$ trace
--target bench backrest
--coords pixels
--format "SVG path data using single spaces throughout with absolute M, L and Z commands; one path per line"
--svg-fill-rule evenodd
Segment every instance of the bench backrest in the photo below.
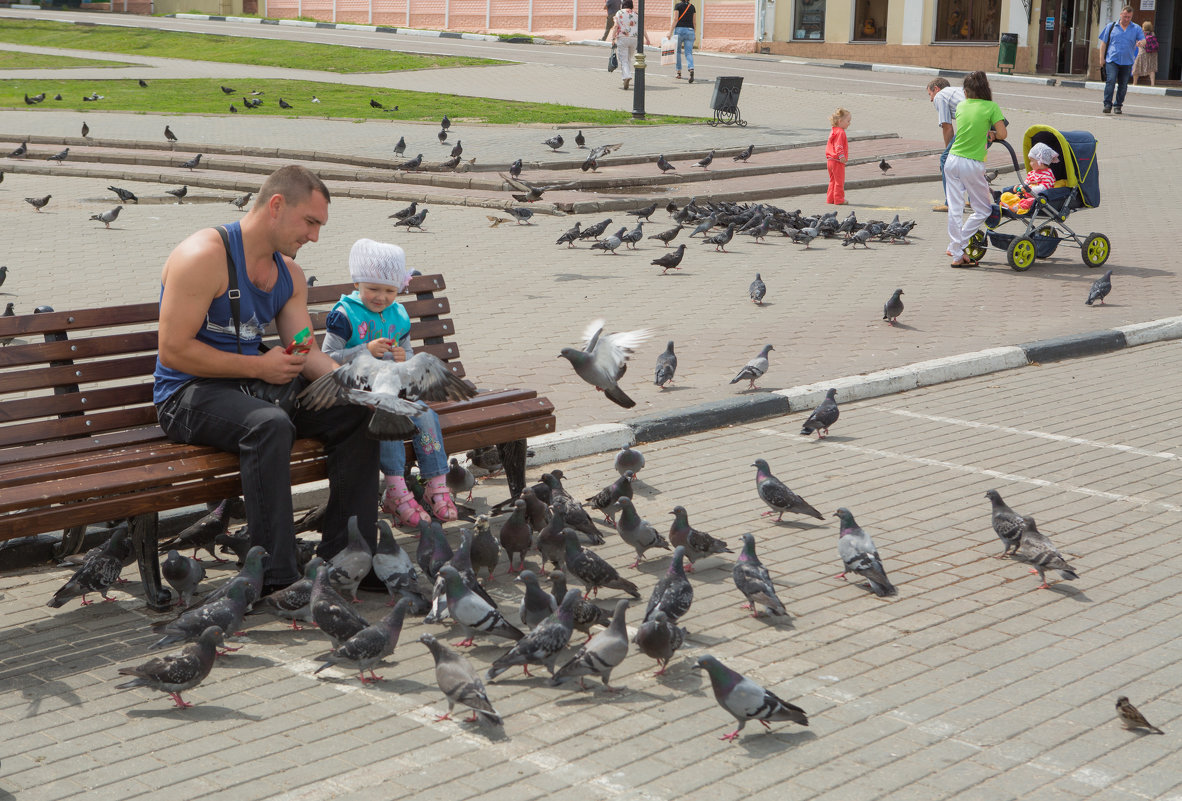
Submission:
M 13 336 L 17 340 L 0 350 L 0 466 L 6 461 L 2 449 L 38 443 L 55 443 L 68 448 L 64 441 L 82 437 L 122 438 L 127 443 L 159 436 L 152 399 L 152 379 L 157 351 L 158 302 L 123 306 L 0 317 L 0 342 Z M 413 277 L 407 294 L 400 298 L 412 321 L 411 340 L 416 352 L 429 352 L 446 362 L 457 376 L 465 375 L 456 345 L 448 298 L 436 295 L 446 288 L 441 274 Z M 341 295 L 353 291 L 352 283 L 309 287 L 309 307 L 316 332 L 322 335 L 327 314 Z

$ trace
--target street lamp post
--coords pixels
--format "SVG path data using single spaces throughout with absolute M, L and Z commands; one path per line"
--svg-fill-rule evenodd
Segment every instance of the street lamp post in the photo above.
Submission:
M 635 67 L 634 72 L 633 102 L 634 106 L 632 116 L 637 119 L 645 119 L 645 65 L 646 57 L 644 51 L 645 34 L 644 29 L 644 0 L 637 0 L 638 25 L 637 30 L 637 47 L 634 62 Z

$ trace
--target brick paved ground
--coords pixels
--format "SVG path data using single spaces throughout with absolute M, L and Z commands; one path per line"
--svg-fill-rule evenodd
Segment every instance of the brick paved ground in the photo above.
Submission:
M 1150 799 L 1182 795 L 1175 730 L 1182 716 L 1177 661 L 1182 588 L 1176 575 L 1179 511 L 1171 485 L 1182 451 L 1166 427 L 1179 413 L 1177 377 L 1158 368 L 1177 359 L 1182 344 L 1162 343 L 1088 360 L 1013 371 L 843 407 L 843 417 L 823 443 L 797 436 L 801 415 L 650 445 L 636 499 L 639 512 L 664 530 L 673 504 L 686 504 L 693 524 L 735 545 L 752 531 L 793 619 L 780 625 L 746 616 L 731 582 L 729 554 L 702 563 L 692 578 L 696 601 L 684 621 L 692 636 L 664 678 L 654 679 L 651 660 L 632 652 L 613 678 L 626 689 L 617 698 L 507 673 L 488 690 L 507 723 L 503 734 L 482 726 L 432 721 L 444 707 L 419 633 L 453 637 L 441 627 L 408 622 L 383 683 L 365 689 L 344 669 L 311 675 L 328 640 L 313 631 L 292 634 L 279 622 L 254 618 L 242 650 L 219 660 L 206 683 L 186 694 L 196 707 L 174 712 L 163 694 L 113 690 L 118 666 L 141 662 L 152 637 L 135 582 L 114 593 L 117 603 L 49 611 L 43 604 L 67 574 L 53 568 L 0 578 L 5 651 L 0 660 L 0 721 L 5 732 L 0 794 L 21 799 L 174 797 L 216 799 L 539 798 L 561 792 L 572 798 L 670 799 L 686 797 L 828 799 Z M 843 504 L 874 537 L 900 596 L 881 601 L 853 582 L 837 581 L 836 522 L 789 517 L 780 525 L 761 517 L 749 464 L 756 457 L 827 515 Z M 753 724 L 735 745 L 716 739 L 733 726 L 690 663 L 709 652 L 807 710 L 812 725 L 775 724 L 769 735 Z M 992 558 L 1002 547 L 990 529 L 985 489 L 1036 518 L 1081 576 L 1042 591 L 1023 565 Z M 573 494 L 587 496 L 613 477 L 610 453 L 561 464 Z M 1113 701 L 1126 693 L 1167 736 L 1126 733 L 1115 721 Z M 637 581 L 645 598 L 668 560 L 661 556 L 623 574 Z M 631 560 L 631 550 L 612 535 L 599 553 L 621 568 Z M 481 639 L 469 657 L 482 670 L 504 647 Z M 517 593 L 500 574 L 491 591 L 515 610 Z M 362 612 L 374 619 L 383 611 L 379 597 L 366 594 Z M 477 501 L 502 497 L 502 485 L 478 487 Z

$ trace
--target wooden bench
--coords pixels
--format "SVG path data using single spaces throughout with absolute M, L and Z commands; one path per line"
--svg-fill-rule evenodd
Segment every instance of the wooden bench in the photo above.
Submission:
M 148 606 L 164 610 L 171 600 L 169 591 L 161 586 L 157 549 L 158 512 L 240 495 L 237 457 L 211 448 L 178 444 L 167 439 L 157 425 L 151 383 L 157 351 L 158 303 L 0 317 L 0 342 L 14 336 L 16 341 L 0 350 L 0 541 L 63 529 L 79 533 L 90 523 L 129 518 Z M 484 391 L 468 401 L 432 404 L 439 415 L 447 451 L 452 454 L 497 445 L 514 498 L 525 487 L 525 438 L 555 431 L 554 405 L 530 389 Z M 403 301 L 412 321 L 411 335 L 416 352 L 432 352 L 463 378 L 450 311 L 442 275 L 415 276 L 408 290 L 416 299 Z M 326 478 L 325 461 L 319 441 L 304 439 L 294 443 L 291 460 L 292 486 Z M 342 294 L 352 291 L 351 283 L 309 288 L 309 306 L 317 333 L 322 331 L 329 310 Z

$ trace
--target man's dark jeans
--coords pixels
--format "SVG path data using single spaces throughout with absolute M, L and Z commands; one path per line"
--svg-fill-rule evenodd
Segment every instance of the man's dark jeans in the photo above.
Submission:
M 235 379 L 196 379 L 183 386 L 157 408 L 160 424 L 166 435 L 174 441 L 210 446 L 239 455 L 242 490 L 252 545 L 260 545 L 268 551 L 264 583 L 281 586 L 299 580 L 294 537 L 289 455 L 295 438 L 312 437 L 324 443 L 328 462 L 329 496 L 319 554 L 328 559 L 347 543 L 347 520 L 354 515 L 371 548 L 375 546 L 375 527 L 378 505 L 377 486 L 379 443 L 365 434 L 370 410 L 356 406 L 339 406 L 316 412 L 299 409 L 291 419 L 277 406 L 245 394 Z
M 1106 79 L 1103 104 L 1106 109 L 1112 107 L 1121 108 L 1126 95 L 1128 84 L 1131 78 L 1132 65 L 1118 65 L 1112 62 L 1105 63 Z M 1114 87 L 1116 91 L 1114 103 Z

